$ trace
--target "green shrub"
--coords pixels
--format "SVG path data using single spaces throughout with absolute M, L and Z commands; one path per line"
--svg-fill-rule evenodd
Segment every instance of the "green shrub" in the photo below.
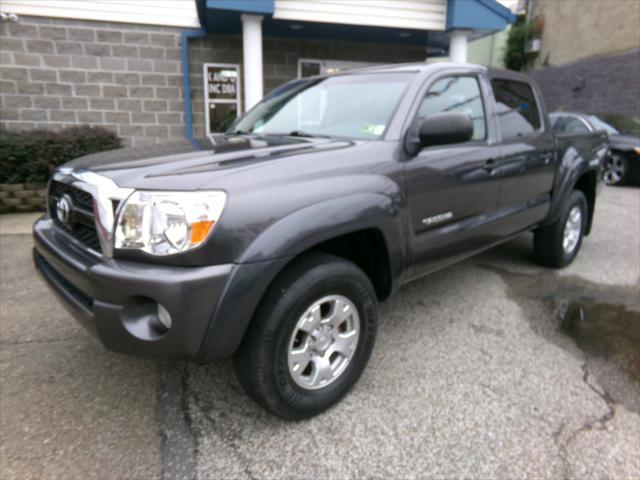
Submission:
M 544 18 L 537 18 L 531 21 L 526 21 L 525 16 L 520 16 L 515 23 L 509 30 L 503 57 L 504 64 L 509 69 L 518 71 L 522 71 L 527 64 L 527 55 L 525 52 L 525 48 L 527 41 L 536 38 L 541 38 L 544 27 Z
M 109 130 L 99 127 L 75 126 L 58 131 L 38 130 L 19 132 L 0 131 L 0 183 L 45 183 L 54 169 L 58 166 L 81 156 L 122 147 L 122 141 L 118 136 Z
M 521 71 L 525 65 L 526 57 L 524 52 L 525 48 L 525 45 L 529 31 L 529 26 L 524 23 L 516 23 L 509 31 L 503 60 L 506 67 L 512 70 Z

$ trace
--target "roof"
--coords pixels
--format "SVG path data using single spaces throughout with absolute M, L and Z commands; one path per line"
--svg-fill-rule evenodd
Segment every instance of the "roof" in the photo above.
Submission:
M 488 68 L 488 74 L 490 78 L 495 78 L 509 80 L 531 83 L 531 79 L 528 75 L 518 72 L 511 70 L 502 69 L 494 68 Z
M 470 30 L 476 36 L 503 29 L 516 18 L 509 9 L 501 5 L 495 0 L 407 0 L 397 3 L 397 8 L 390 8 L 395 2 L 365 2 L 361 0 L 342 0 L 328 3 L 317 0 L 292 1 L 276 0 L 196 0 L 201 26 L 209 32 L 238 33 L 242 30 L 241 17 L 245 12 L 263 16 L 262 26 L 263 34 L 270 36 L 309 38 L 331 38 L 352 41 L 409 44 L 437 47 L 446 51 L 449 43 L 446 31 L 458 29 Z
M 428 63 L 424 62 L 418 62 L 398 64 L 390 64 L 366 66 L 345 71 L 343 74 L 358 73 L 379 73 L 416 72 L 434 71 L 446 68 L 453 68 L 468 67 L 475 70 L 486 71 L 486 67 L 477 64 L 465 63 L 446 62 L 441 62 Z
M 482 65 L 470 63 L 459 63 L 442 61 L 433 63 L 419 62 L 404 63 L 375 65 L 359 67 L 335 74 L 316 75 L 319 77 L 325 77 L 339 75 L 343 75 L 365 73 L 387 73 L 410 72 L 422 72 L 465 67 L 473 70 L 486 72 L 490 78 L 511 80 L 531 83 L 531 78 L 526 74 L 511 70 L 487 67 Z

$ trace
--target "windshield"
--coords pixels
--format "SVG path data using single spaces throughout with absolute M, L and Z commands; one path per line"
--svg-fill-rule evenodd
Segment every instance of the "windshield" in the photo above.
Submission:
M 278 89 L 265 98 L 253 109 L 237 121 L 230 130 L 231 133 L 254 133 L 264 135 L 333 136 L 357 139 L 377 139 L 383 134 L 402 95 L 414 75 L 409 73 L 346 75 L 292 82 Z
M 640 118 L 636 116 L 630 116 L 622 114 L 598 113 L 596 116 L 601 120 L 613 126 L 616 130 L 622 134 L 638 137 L 640 137 Z
M 589 115 L 588 117 L 595 130 L 598 131 L 604 130 L 609 134 L 615 135 L 619 135 L 618 130 L 609 124 L 605 122 L 596 116 L 594 115 Z

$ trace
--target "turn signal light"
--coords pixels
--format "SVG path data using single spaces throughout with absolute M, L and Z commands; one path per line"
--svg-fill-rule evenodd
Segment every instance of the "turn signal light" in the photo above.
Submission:
M 200 221 L 192 224 L 191 229 L 191 243 L 195 245 L 200 243 L 205 240 L 208 234 L 211 230 L 215 222 L 213 221 Z

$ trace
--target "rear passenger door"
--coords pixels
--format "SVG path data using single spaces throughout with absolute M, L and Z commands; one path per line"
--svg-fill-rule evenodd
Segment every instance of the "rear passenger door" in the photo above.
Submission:
M 502 150 L 496 171 L 501 180 L 499 208 L 504 213 L 504 220 L 501 224 L 501 234 L 509 235 L 534 224 L 544 218 L 548 210 L 553 182 L 556 162 L 553 136 L 543 119 L 537 96 L 529 83 L 510 79 L 493 78 L 491 82 L 494 95 L 498 128 L 501 136 Z

